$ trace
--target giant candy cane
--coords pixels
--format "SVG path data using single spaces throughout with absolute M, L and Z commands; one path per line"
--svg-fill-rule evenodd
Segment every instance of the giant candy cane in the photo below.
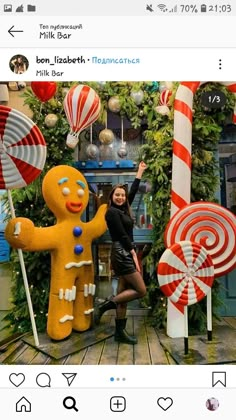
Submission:
M 195 93 L 200 86 L 207 82 L 182 82 L 177 90 L 174 105 L 174 137 L 173 144 L 172 167 L 172 181 L 171 204 L 171 217 L 181 208 L 190 203 L 191 189 L 191 164 L 192 142 L 192 134 L 193 98 Z M 184 337 L 184 307 L 174 304 L 168 299 L 167 326 L 167 334 L 171 337 Z M 236 82 L 218 82 L 227 87 L 229 91 L 234 93 L 236 96 Z M 233 119 L 233 123 L 236 124 L 236 106 L 235 104 Z

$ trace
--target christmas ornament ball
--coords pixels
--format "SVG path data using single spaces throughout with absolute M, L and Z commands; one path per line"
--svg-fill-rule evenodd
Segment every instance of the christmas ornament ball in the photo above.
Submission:
M 57 115 L 53 114 L 48 114 L 45 118 L 44 123 L 45 121 L 45 125 L 49 128 L 54 128 L 57 123 L 58 119 Z
M 102 144 L 108 145 L 112 143 L 114 139 L 114 134 L 112 130 L 105 128 L 107 129 L 103 129 L 99 134 L 99 139 Z
M 131 91 L 130 95 L 131 97 L 134 101 L 136 105 L 140 105 L 142 102 L 144 98 L 144 92 L 141 90 L 137 91 Z
M 127 156 L 128 152 L 125 144 L 125 141 L 121 146 L 117 152 L 118 156 L 121 158 L 123 158 Z
M 108 101 L 108 106 L 109 110 L 115 113 L 118 113 L 120 110 L 121 109 L 119 97 L 118 96 L 115 96 L 111 97 Z
M 98 151 L 99 153 L 98 147 L 94 144 L 89 144 L 87 148 L 86 149 L 86 153 L 88 157 L 88 158 L 93 159 L 95 159 L 98 155 Z

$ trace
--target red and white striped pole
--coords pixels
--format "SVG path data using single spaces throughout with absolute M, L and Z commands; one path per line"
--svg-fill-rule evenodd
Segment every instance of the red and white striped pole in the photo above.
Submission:
M 172 167 L 172 180 L 171 203 L 171 217 L 180 209 L 191 201 L 191 170 L 192 138 L 193 97 L 199 86 L 208 82 L 182 82 L 177 90 L 174 105 L 174 135 L 173 144 Z M 167 334 L 171 337 L 184 337 L 184 307 L 178 304 L 172 303 L 168 298 L 167 319 Z M 220 84 L 225 86 L 236 95 L 236 82 L 217 82 Z M 236 105 L 235 105 L 233 121 L 236 125 Z

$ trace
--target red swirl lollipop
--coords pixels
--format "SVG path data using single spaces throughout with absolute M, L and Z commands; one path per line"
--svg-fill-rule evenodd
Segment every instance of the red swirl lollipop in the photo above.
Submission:
M 14 109 L 0 105 L 0 189 L 7 189 L 20 188 L 30 184 L 33 180 L 39 176 L 44 166 L 46 158 L 46 144 L 43 135 L 35 123 L 24 114 Z
M 191 305 L 202 300 L 207 295 L 211 288 L 214 280 L 214 266 L 211 258 L 204 247 L 197 243 L 194 243 L 190 241 L 180 241 L 182 242 L 176 243 L 166 250 L 162 255 L 157 268 L 158 280 L 162 292 L 173 302 L 182 305 L 182 306 Z
M 170 220 L 165 231 L 165 244 L 167 248 L 177 242 L 188 240 L 201 244 L 210 254 L 213 261 L 215 272 L 215 276 L 221 276 L 235 268 L 236 264 L 236 216 L 231 212 L 218 204 L 209 202 L 196 202 L 185 206 L 178 211 Z

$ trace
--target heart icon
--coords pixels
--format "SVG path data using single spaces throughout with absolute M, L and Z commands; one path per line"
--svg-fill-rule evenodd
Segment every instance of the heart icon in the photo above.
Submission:
M 166 411 L 172 406 L 173 402 L 172 398 L 168 397 L 164 398 L 165 397 L 160 397 L 157 401 L 157 403 L 161 409 L 162 408 L 165 412 Z
M 25 375 L 22 373 L 16 374 L 14 373 L 9 376 L 9 378 L 10 382 L 15 386 L 17 387 L 21 385 L 25 380 Z

